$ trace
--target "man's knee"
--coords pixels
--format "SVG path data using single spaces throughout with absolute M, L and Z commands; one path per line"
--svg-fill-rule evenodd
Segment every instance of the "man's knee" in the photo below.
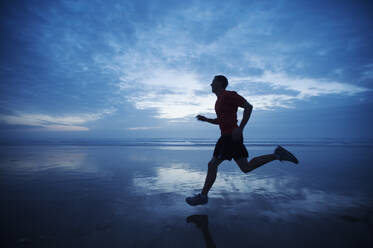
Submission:
M 216 168 L 217 167 L 216 163 L 215 163 L 211 161 L 208 163 L 208 167 L 211 168 L 211 167 Z
M 252 169 L 248 167 L 244 167 L 246 168 L 240 168 L 243 173 L 247 173 L 251 171 L 252 171 Z
M 211 168 L 217 168 L 219 164 L 220 164 L 218 160 L 214 160 L 214 159 L 210 161 L 209 160 L 208 167 Z
M 245 173 L 247 173 L 252 171 L 256 168 L 258 167 L 255 165 L 255 162 L 254 164 L 252 159 L 250 162 L 246 163 L 244 167 L 240 169 Z
M 243 173 L 247 173 L 253 170 L 253 168 L 252 168 L 250 163 L 246 160 L 239 160 L 237 161 L 236 159 L 236 162 L 240 169 Z

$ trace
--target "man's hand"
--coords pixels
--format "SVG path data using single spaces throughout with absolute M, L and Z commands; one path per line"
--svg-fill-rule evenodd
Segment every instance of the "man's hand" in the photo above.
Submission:
M 238 127 L 234 129 L 232 133 L 232 140 L 235 141 L 239 141 L 241 139 L 243 130 L 239 127 Z
M 197 115 L 196 118 L 201 121 L 207 121 L 207 118 L 206 117 L 201 115 Z

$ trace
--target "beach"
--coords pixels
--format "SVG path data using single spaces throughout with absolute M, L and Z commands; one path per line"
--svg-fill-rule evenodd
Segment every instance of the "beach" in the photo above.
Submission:
M 283 145 L 298 157 L 300 163 L 296 165 L 288 162 L 274 161 L 247 174 L 242 173 L 233 161 L 225 161 L 220 165 L 216 181 L 209 195 L 208 205 L 192 207 L 185 203 L 185 197 L 199 193 L 203 185 L 208 163 L 214 150 L 213 141 L 159 141 L 125 143 L 105 143 L 1 145 L 0 167 L 1 227 L 3 247 L 209 247 L 279 247 L 371 247 L 373 243 L 373 188 L 372 145 L 351 143 L 290 143 Z M 275 141 L 246 145 L 250 158 L 273 152 L 276 146 Z

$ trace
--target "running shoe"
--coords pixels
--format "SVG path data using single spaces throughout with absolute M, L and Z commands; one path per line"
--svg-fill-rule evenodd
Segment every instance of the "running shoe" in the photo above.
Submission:
M 278 146 L 275 150 L 275 155 L 277 155 L 280 161 L 289 161 L 298 164 L 298 161 L 296 157 L 291 153 L 284 148 L 280 146 Z
M 185 199 L 188 204 L 192 206 L 201 205 L 206 204 L 208 201 L 208 197 L 201 194 L 198 194 L 192 197 L 188 197 Z

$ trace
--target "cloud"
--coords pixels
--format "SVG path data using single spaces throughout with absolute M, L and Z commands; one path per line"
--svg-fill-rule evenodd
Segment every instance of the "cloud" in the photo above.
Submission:
M 50 131 L 88 131 L 89 128 L 80 125 L 100 119 L 104 116 L 112 113 L 116 111 L 115 109 L 108 109 L 101 112 L 93 114 L 68 115 L 60 116 L 54 116 L 43 114 L 34 114 L 20 113 L 13 115 L 0 114 L 0 121 L 2 121 L 9 125 L 19 125 L 26 126 L 41 127 L 45 128 Z
M 126 130 L 134 131 L 143 130 L 148 130 L 161 128 L 163 127 L 159 127 L 153 126 L 155 127 L 149 126 L 143 126 L 141 127 L 136 127 L 126 128 Z
M 371 64 L 365 65 L 364 68 L 365 68 L 360 78 L 360 81 L 371 80 L 373 80 L 373 63 Z
M 232 77 L 230 81 L 233 86 L 236 85 L 242 88 L 242 93 L 255 107 L 257 109 L 267 110 L 275 107 L 292 108 L 295 100 L 303 100 L 307 98 L 325 95 L 336 94 L 352 96 L 353 95 L 364 92 L 369 91 L 369 89 L 355 85 L 333 81 L 329 81 L 322 79 L 317 79 L 298 76 L 291 76 L 283 72 L 277 72 L 265 71 L 263 74 L 258 76 Z M 264 85 L 268 86 L 272 89 L 270 94 L 258 95 L 249 89 L 250 84 L 255 85 Z M 294 94 L 276 94 L 277 91 L 287 90 L 296 93 Z
M 119 84 L 120 91 L 126 92 L 126 98 L 138 109 L 154 109 L 157 113 L 154 117 L 170 119 L 192 117 L 199 113 L 214 113 L 214 103 L 216 98 L 210 91 L 209 83 L 201 80 L 197 73 L 186 69 L 180 69 L 168 68 L 159 61 L 154 63 L 150 62 L 143 62 L 142 66 L 138 67 L 134 66 L 129 70 L 124 71 Z M 350 96 L 367 91 L 368 89 L 350 84 L 333 81 L 329 81 L 322 79 L 309 78 L 300 76 L 291 76 L 283 72 L 264 71 L 263 75 L 241 76 L 234 76 L 230 77 L 231 89 L 236 90 L 255 106 L 255 109 L 268 110 L 275 108 L 295 108 L 295 100 L 304 100 L 311 97 L 334 94 L 337 94 Z M 258 88 L 262 86 L 267 86 L 267 92 L 263 94 L 255 91 L 255 87 Z M 131 61 L 131 65 L 138 65 L 137 58 L 139 57 L 134 55 L 135 61 L 127 60 L 127 62 Z M 280 93 L 284 91 L 288 91 L 285 93 Z M 129 93 L 132 89 L 133 93 Z
M 149 109 L 155 111 L 154 117 L 172 120 L 177 119 L 189 118 L 200 113 L 214 113 L 215 96 L 211 93 L 209 82 L 215 74 L 223 74 L 227 75 L 232 85 L 231 89 L 235 90 L 253 104 L 255 109 L 268 110 L 276 108 L 296 108 L 296 102 L 313 97 L 336 94 L 340 95 L 351 96 L 367 91 L 368 89 L 348 83 L 311 77 L 289 72 L 288 67 L 302 68 L 306 65 L 305 61 L 294 55 L 294 51 L 299 53 L 320 47 L 317 40 L 313 41 L 306 39 L 289 41 L 285 39 L 273 40 L 275 33 L 274 10 L 267 11 L 261 10 L 250 14 L 248 18 L 237 17 L 234 21 L 226 24 L 220 22 L 218 17 L 227 13 L 221 11 L 215 12 L 201 5 L 176 10 L 158 18 L 150 28 L 140 24 L 133 24 L 134 30 L 134 43 L 125 45 L 120 41 L 110 36 L 106 38 L 107 45 L 113 48 L 116 54 L 108 56 L 100 54 L 95 57 L 95 61 L 103 70 L 108 71 L 118 76 L 117 87 L 124 100 L 133 104 L 135 108 L 144 110 Z M 266 85 L 267 91 L 258 93 L 255 89 Z M 190 13 L 194 13 L 193 17 L 198 15 L 198 22 L 192 19 Z M 230 10 L 228 14 L 235 16 L 235 11 Z M 195 30 L 205 30 L 203 34 Z
M 101 57 L 97 58 L 97 62 L 102 64 L 105 69 L 120 74 L 118 84 L 118 93 L 131 103 L 138 109 L 154 109 L 156 112 L 155 117 L 168 119 L 189 117 L 202 112 L 211 112 L 213 109 L 214 97 L 210 92 L 209 86 L 210 82 L 202 79 L 198 73 L 188 68 L 174 68 L 162 59 L 152 55 L 150 55 L 139 50 L 130 50 L 110 60 Z
M 209 112 L 213 111 L 213 105 L 215 97 L 209 92 L 205 90 L 202 90 L 203 84 L 207 85 L 209 84 L 201 82 L 196 74 L 192 72 L 161 69 L 153 68 L 149 66 L 147 69 L 147 74 L 139 82 L 143 87 L 144 91 L 138 91 L 126 98 L 134 104 L 137 109 L 155 109 L 157 113 L 154 117 L 163 118 L 182 118 L 195 115 L 201 112 Z M 198 92 L 206 92 L 203 94 L 198 94 Z
M 51 131 L 89 131 L 89 128 L 81 126 L 77 126 L 61 125 L 48 125 L 44 127 Z
M 166 69 L 160 70 L 149 66 L 146 71 L 146 75 L 138 81 L 149 91 L 140 92 L 128 98 L 138 109 L 155 109 L 157 113 L 156 117 L 170 119 L 192 117 L 199 113 L 215 113 L 213 108 L 216 97 L 210 91 L 208 84 L 199 81 L 196 74 L 181 71 L 177 74 L 175 70 L 167 71 Z M 335 94 L 351 96 L 370 90 L 368 89 L 350 84 L 333 81 L 296 76 L 290 76 L 283 72 L 274 72 L 266 71 L 261 75 L 257 76 L 235 77 L 231 77 L 230 81 L 233 89 L 236 90 L 255 106 L 255 109 L 268 110 L 275 108 L 294 108 L 296 100 L 303 100 L 312 97 Z M 267 93 L 260 93 L 250 90 L 249 84 L 259 87 L 262 85 L 269 86 Z M 203 84 L 205 84 L 205 94 L 196 94 L 203 89 Z M 283 91 L 288 91 L 285 93 L 279 93 Z

